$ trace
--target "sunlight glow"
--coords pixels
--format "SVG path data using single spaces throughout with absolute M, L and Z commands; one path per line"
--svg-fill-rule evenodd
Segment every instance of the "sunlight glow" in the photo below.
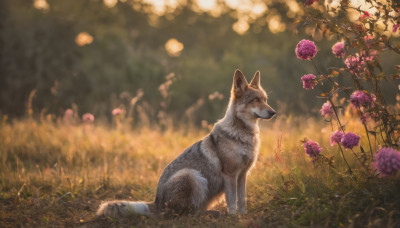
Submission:
M 75 43 L 80 46 L 83 46 L 91 44 L 93 41 L 93 36 L 92 36 L 86 32 L 81 32 L 76 36 L 75 41 Z
M 177 39 L 173 38 L 172 38 L 168 40 L 165 45 L 165 48 L 169 56 L 170 55 L 172 57 L 176 57 L 180 56 L 181 52 L 184 48 L 184 47 L 183 43 L 179 42 Z
M 367 11 L 370 15 L 371 13 L 371 15 L 376 13 L 377 11 L 378 10 L 374 7 L 372 7 L 372 4 L 367 2 L 368 1 L 362 0 L 351 0 L 350 2 L 354 7 L 359 8 L 364 11 Z
M 45 11 L 49 10 L 49 5 L 47 1 L 45 0 L 35 0 L 34 3 L 34 8 L 38 9 L 39 10 Z
M 184 0 L 165 0 L 165 6 L 164 11 L 168 13 L 173 13 L 179 5 L 181 5 Z
M 392 32 L 392 28 L 393 24 L 392 22 L 388 22 L 388 30 L 386 30 L 386 26 L 382 20 L 378 18 L 375 14 L 380 13 L 382 18 L 382 12 L 378 12 L 378 9 L 373 6 L 368 0 L 350 0 L 349 2 L 353 7 L 358 8 L 363 11 L 367 11 L 372 19 L 377 19 L 375 26 L 385 34 L 385 35 L 390 36 L 398 36 L 398 34 Z M 358 10 L 352 9 L 353 10 L 348 10 L 348 15 L 350 20 L 354 22 L 360 22 L 360 17 L 363 15 Z M 325 1 L 325 6 L 332 8 L 336 8 L 340 6 L 340 0 L 327 0 L 329 1 Z M 378 4 L 379 4 L 385 5 L 389 3 L 385 0 L 377 0 Z M 389 15 L 394 16 L 396 16 L 396 12 L 392 10 L 389 13 Z M 364 26 L 369 29 L 369 24 L 365 22 Z M 332 16 L 335 14 L 331 12 Z
M 369 3 L 364 0 L 351 0 L 350 3 L 353 7 L 358 8 L 363 11 L 365 11 L 369 13 L 372 17 L 377 11 L 378 10 Z M 357 10 L 349 10 L 348 13 L 349 19 L 353 21 L 358 21 L 361 15 Z
M 233 9 L 235 9 L 239 7 L 241 0 L 227 0 L 225 1 L 227 5 L 227 6 Z
M 230 7 L 235 10 L 237 10 L 238 16 L 240 18 L 245 17 L 243 18 L 248 18 L 251 20 L 253 20 L 263 15 L 268 9 L 266 3 L 260 0 L 249 1 L 243 0 L 225 0 L 226 4 Z M 252 21 L 247 21 L 250 22 Z
M 234 23 L 232 27 L 234 31 L 240 34 L 244 34 L 249 28 L 249 24 L 254 22 L 258 18 L 262 17 L 268 10 L 267 3 L 263 0 L 193 0 L 196 3 L 193 9 L 196 12 L 201 13 L 205 12 L 215 17 L 219 17 L 223 13 L 227 11 L 223 8 L 224 4 L 237 12 L 236 18 L 237 16 L 238 21 Z M 151 6 L 151 11 L 158 16 L 167 15 L 167 19 L 168 17 L 172 18 L 168 13 L 173 13 L 175 9 L 181 5 L 187 4 L 187 0 L 142 0 Z M 299 10 L 299 7 L 294 0 L 289 0 L 293 2 L 291 7 L 293 11 Z M 275 27 L 279 26 L 280 30 L 279 31 L 286 28 L 275 22 Z M 141 10 L 140 8 L 137 8 L 135 4 L 133 4 L 134 9 Z M 113 1 L 111 0 L 103 0 L 106 1 Z
M 240 35 L 244 34 L 249 28 L 249 25 L 247 21 L 243 19 L 239 19 L 238 21 L 233 24 L 232 29 L 237 33 Z
M 118 2 L 118 0 L 103 0 L 104 4 L 109 8 L 113 8 Z
M 154 12 L 155 13 L 159 15 L 163 15 L 165 11 L 166 6 L 166 2 L 163 0 L 142 0 L 145 2 L 151 5 L 152 5 Z
M 298 3 L 294 0 L 288 0 L 290 1 L 286 1 L 286 3 L 290 11 L 294 13 L 298 13 L 300 11 L 300 7 Z
M 350 0 L 350 4 L 354 7 L 367 12 L 371 15 L 375 14 L 377 11 L 377 10 L 372 4 L 365 0 Z M 330 1 L 326 1 L 325 5 L 330 7 L 332 8 L 336 8 L 340 6 L 340 0 L 328 0 Z M 350 16 L 353 20 L 354 18 L 358 19 L 360 14 L 355 9 L 354 12 L 350 12 Z M 383 0 L 384 1 L 378 1 L 381 2 L 383 4 L 387 4 L 387 2 Z
M 281 16 L 279 14 L 271 16 L 268 20 L 268 26 L 271 32 L 273 33 L 277 33 L 285 31 L 286 27 L 287 26 L 283 23 L 281 23 Z
M 197 10 L 210 13 L 213 16 L 218 16 L 222 13 L 221 4 L 224 3 L 229 7 L 238 11 L 242 15 L 246 14 L 248 16 L 253 17 L 257 17 L 262 15 L 267 9 L 266 3 L 261 0 L 251 0 L 253 1 L 244 0 L 194 0 L 197 4 L 198 9 Z M 164 15 L 168 9 L 174 9 L 182 4 L 186 4 L 187 1 L 183 0 L 142 0 L 146 3 L 150 4 L 153 8 L 153 12 L 159 15 Z M 106 1 L 118 1 L 116 0 L 103 0 Z
M 255 4 L 252 7 L 251 11 L 256 17 L 257 15 L 257 17 L 262 15 L 267 9 L 266 5 L 260 2 Z
M 336 7 L 340 6 L 340 0 L 327 0 L 329 1 L 325 1 L 325 5 L 330 7 L 333 8 L 338 8 Z
M 197 3 L 201 10 L 202 9 L 204 11 L 210 11 L 216 7 L 216 1 L 214 0 L 198 0 Z

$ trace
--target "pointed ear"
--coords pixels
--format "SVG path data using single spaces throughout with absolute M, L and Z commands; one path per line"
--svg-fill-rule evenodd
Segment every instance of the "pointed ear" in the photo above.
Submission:
M 241 71 L 237 69 L 234 74 L 233 83 L 233 87 L 235 94 L 240 96 L 243 92 L 244 93 L 248 85 L 248 83 L 245 77 Z
M 254 88 L 260 88 L 260 71 L 257 71 L 254 76 L 250 83 L 250 86 Z

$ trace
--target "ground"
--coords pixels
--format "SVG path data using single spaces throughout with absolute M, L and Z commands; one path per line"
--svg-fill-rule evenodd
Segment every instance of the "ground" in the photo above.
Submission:
M 223 201 L 214 208 L 223 212 L 221 216 L 206 215 L 166 216 L 161 215 L 149 218 L 141 216 L 124 219 L 96 218 L 95 213 L 101 201 L 119 199 L 153 201 L 157 182 L 164 167 L 188 146 L 205 136 L 210 129 L 190 127 L 169 127 L 161 130 L 154 126 L 126 127 L 122 124 L 117 127 L 101 123 L 69 125 L 50 117 L 40 120 L 27 119 L 11 121 L 3 120 L 0 127 L 0 227 L 105 227 L 122 226 L 145 227 L 275 227 L 296 227 L 300 226 L 333 227 L 343 226 L 358 227 L 400 227 L 400 184 L 397 178 L 379 178 L 369 166 L 366 171 L 353 157 L 351 151 L 345 151 L 345 155 L 353 169 L 353 174 L 348 173 L 337 147 L 329 146 L 329 137 L 333 127 L 315 118 L 297 118 L 281 117 L 271 121 L 261 122 L 261 146 L 258 160 L 248 179 L 248 214 L 241 216 L 228 216 Z M 300 139 L 311 138 L 324 148 L 322 153 L 332 161 L 331 165 L 322 160 L 314 162 L 305 155 Z M 362 134 L 359 121 L 352 119 L 347 126 L 349 130 Z M 367 145 L 364 141 L 360 145 Z

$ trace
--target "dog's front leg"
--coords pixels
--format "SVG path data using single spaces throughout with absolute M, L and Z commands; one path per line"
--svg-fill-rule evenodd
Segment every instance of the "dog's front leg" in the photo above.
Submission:
M 238 210 L 240 214 L 245 214 L 246 212 L 246 182 L 247 170 L 240 173 L 240 174 L 238 178 Z
M 228 208 L 228 213 L 232 215 L 236 214 L 237 208 L 237 175 L 223 175 L 224 177 L 224 183 L 226 200 Z

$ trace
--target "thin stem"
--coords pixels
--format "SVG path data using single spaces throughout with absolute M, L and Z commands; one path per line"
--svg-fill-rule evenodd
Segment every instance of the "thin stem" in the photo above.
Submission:
M 328 99 L 331 104 L 333 110 L 335 114 L 335 116 L 342 131 L 344 132 L 344 130 L 343 125 L 342 125 L 339 117 L 337 112 L 337 108 L 334 104 L 331 98 L 329 97 Z
M 372 160 L 373 154 L 372 146 L 371 144 L 369 135 L 367 127 L 365 123 L 363 123 L 366 133 L 370 149 L 371 158 Z M 335 113 L 337 119 L 340 127 L 341 127 L 342 131 L 344 131 L 341 122 L 340 124 L 340 120 L 336 112 L 336 109 L 330 97 L 329 100 Z M 359 86 L 359 82 L 355 75 L 351 74 L 352 77 L 355 82 L 355 83 L 357 87 Z M 336 86 L 336 84 L 331 78 L 327 77 L 330 82 L 335 86 Z M 313 61 L 313 63 L 317 70 L 319 73 L 319 71 L 315 63 Z M 361 109 L 358 105 L 358 109 L 361 114 Z M 350 95 L 346 92 L 348 96 Z
M 311 61 L 313 64 L 315 68 L 319 75 L 323 75 L 322 74 L 315 63 L 313 59 L 311 59 Z
M 382 135 L 383 129 L 382 131 L 382 126 L 380 126 L 380 135 L 382 139 L 382 143 L 385 144 L 385 140 L 383 134 Z
M 400 50 L 396 48 L 393 48 L 389 42 L 389 41 L 384 42 L 384 41 L 382 42 L 391 50 L 399 54 L 400 54 Z
M 339 117 L 337 113 L 337 108 L 334 104 L 330 96 L 328 96 L 328 99 L 331 104 L 332 108 L 333 109 L 337 120 L 342 131 L 344 131 L 343 125 L 342 125 Z M 320 75 L 322 75 L 320 71 L 317 66 L 313 60 L 312 58 L 311 61 L 313 64 L 315 68 Z M 335 85 L 335 83 L 331 81 L 334 85 Z M 326 92 L 324 91 L 323 91 L 324 93 Z M 329 77 L 328 78 L 329 80 Z
M 371 144 L 369 135 L 368 130 L 368 129 L 365 123 L 363 123 L 366 133 L 370 149 L 371 160 L 372 160 L 373 154 L 373 152 Z
M 318 156 L 320 156 L 326 160 L 327 162 L 328 160 L 328 164 L 330 168 L 335 169 L 335 168 L 331 162 L 330 161 L 332 160 L 327 157 L 321 154 Z
M 352 148 L 351 150 L 352 152 L 358 160 L 362 165 L 364 169 L 368 172 L 369 172 L 369 170 L 365 165 L 360 159 L 357 155 L 353 150 Z
M 334 110 L 335 116 L 338 122 L 338 124 L 340 128 L 342 131 L 343 133 L 344 131 L 343 125 L 342 125 L 339 117 L 335 106 L 331 98 L 330 97 L 328 98 L 330 103 L 331 103 L 332 109 Z M 340 149 L 341 154 L 347 166 L 350 173 L 352 173 L 352 169 L 351 169 L 349 164 L 346 159 L 344 155 L 344 153 L 340 145 L 341 144 L 338 144 Z
M 337 112 L 337 109 L 332 100 L 330 96 L 329 95 L 328 99 L 331 104 L 332 108 L 334 111 L 336 119 L 338 122 L 340 128 L 344 133 L 344 128 L 342 124 L 341 123 L 340 119 Z M 350 173 L 353 173 L 351 168 L 344 155 L 344 153 L 340 145 L 339 146 L 342 157 L 346 164 Z M 322 75 L 320 71 L 317 66 L 313 60 L 312 58 L 311 61 L 313 64 L 315 68 L 319 74 L 320 75 Z M 322 87 L 321 90 L 323 90 Z
M 344 154 L 343 150 L 339 143 L 338 144 L 339 148 L 342 156 L 348 168 L 349 173 L 353 173 L 351 168 L 350 167 L 350 166 L 345 157 Z
M 384 126 L 384 131 L 386 135 L 388 144 L 391 145 L 392 145 L 392 141 L 390 135 L 390 131 L 388 128 L 392 129 L 391 128 L 389 125 L 390 120 L 388 120 L 388 115 L 389 115 L 387 110 L 385 107 L 387 106 L 381 90 L 379 86 L 379 82 L 376 77 L 373 70 L 373 68 L 367 61 L 367 64 L 368 70 L 371 75 L 371 83 L 373 87 L 376 97 L 380 103 L 381 104 L 377 107 L 384 113 L 382 113 L 381 118 L 382 121 Z

